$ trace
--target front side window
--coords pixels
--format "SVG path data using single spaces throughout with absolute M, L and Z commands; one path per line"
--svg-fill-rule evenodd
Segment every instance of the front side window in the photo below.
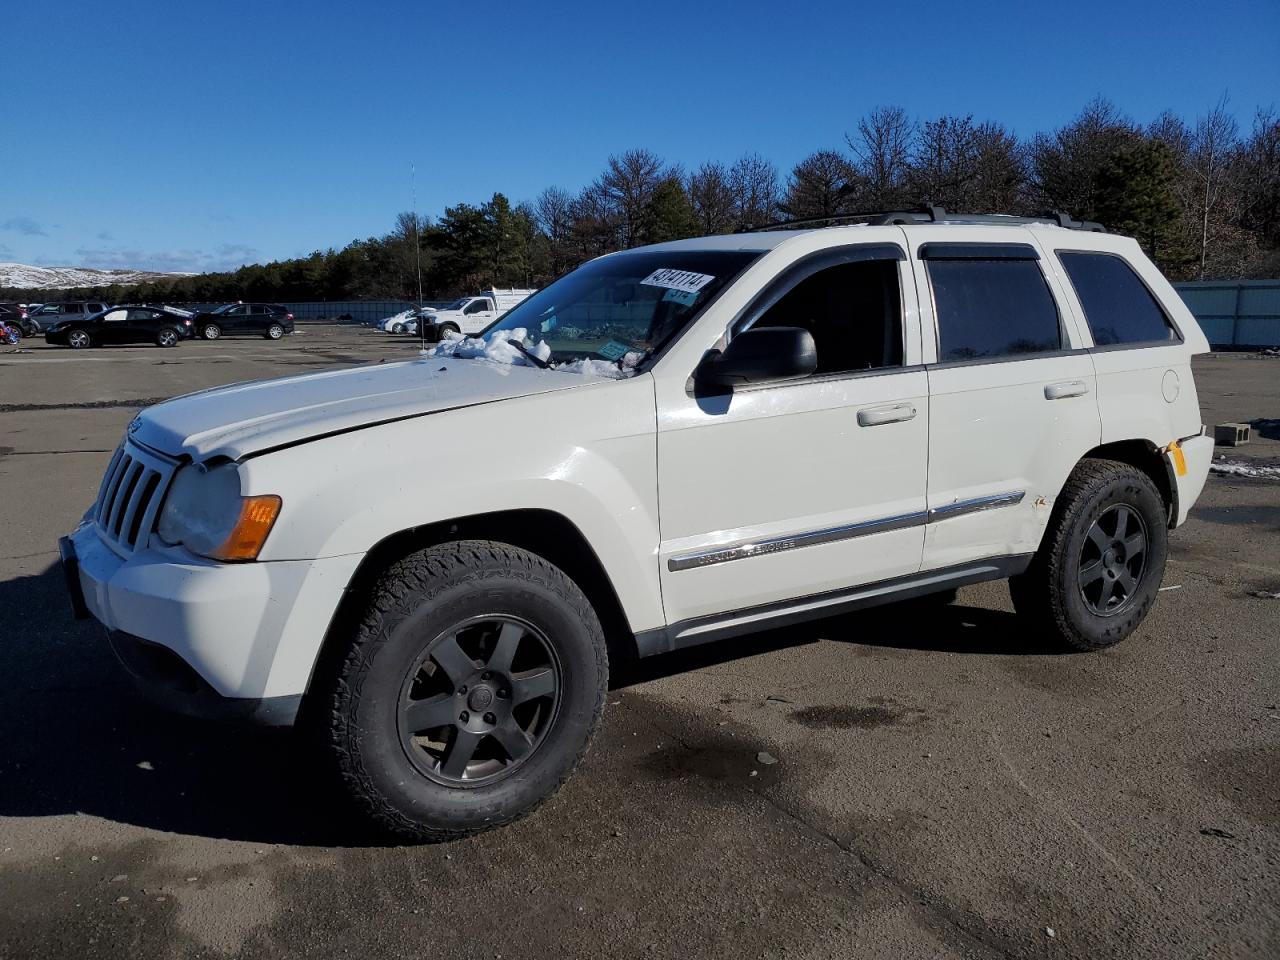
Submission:
M 630 353 L 633 368 L 692 324 L 714 297 L 760 255 L 760 251 L 674 251 L 621 252 L 590 262 L 519 303 L 484 331 L 489 338 L 496 332 L 525 329 L 528 342 L 544 341 L 550 349 L 551 364 L 583 359 L 620 363 Z
M 1057 308 L 1036 259 L 978 259 L 968 256 L 955 259 L 927 258 L 927 269 L 933 291 L 938 330 L 939 362 L 992 359 L 1060 350 L 1064 346 Z
M 476 300 L 469 304 L 465 309 L 464 314 L 470 315 L 486 311 L 490 309 L 490 303 L 486 300 Z
M 1099 346 L 1144 343 L 1177 340 L 1178 336 L 1162 308 L 1125 260 L 1113 254 L 1058 251 L 1058 256 L 1069 277 L 1083 308 L 1095 344 Z
M 866 260 L 838 264 L 819 270 L 801 280 L 772 305 L 751 327 L 799 327 L 807 330 L 814 339 L 818 363 L 815 375 L 834 374 L 901 366 L 903 354 L 902 316 L 897 260 Z

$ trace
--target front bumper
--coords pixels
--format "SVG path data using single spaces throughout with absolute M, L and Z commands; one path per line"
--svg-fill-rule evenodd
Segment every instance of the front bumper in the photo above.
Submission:
M 179 712 L 210 717 L 240 717 L 273 724 L 292 722 L 331 619 L 361 557 L 353 555 L 310 561 L 279 561 L 229 564 L 206 560 L 179 548 L 147 546 L 125 559 L 104 544 L 89 521 L 59 543 L 74 609 L 104 624 L 122 663 L 148 696 Z

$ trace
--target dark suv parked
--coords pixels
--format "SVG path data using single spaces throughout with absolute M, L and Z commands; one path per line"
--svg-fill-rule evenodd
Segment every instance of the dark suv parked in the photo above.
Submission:
M 192 320 L 189 314 L 160 306 L 125 305 L 111 308 L 89 316 L 64 318 L 46 330 L 45 338 L 48 344 L 65 345 L 77 349 L 110 344 L 154 343 L 162 347 L 171 347 L 191 336 Z
M 40 331 L 40 325 L 29 317 L 27 309 L 22 305 L 15 303 L 0 303 L 0 321 L 19 330 L 21 336 L 28 337 L 37 335 Z
M 283 305 L 238 302 L 226 304 L 210 312 L 197 314 L 194 320 L 194 328 L 198 336 L 208 340 L 214 340 L 231 335 L 259 335 L 275 341 L 294 330 L 294 317 Z
M 41 329 L 47 330 L 53 325 L 63 320 L 80 319 L 105 310 L 111 305 L 103 302 L 91 301 L 62 301 L 42 304 L 29 312 L 29 319 L 36 321 Z

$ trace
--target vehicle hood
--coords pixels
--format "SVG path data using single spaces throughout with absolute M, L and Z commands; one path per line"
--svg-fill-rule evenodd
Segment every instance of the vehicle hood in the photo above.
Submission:
M 310 439 L 459 408 L 561 390 L 601 381 L 568 373 L 478 360 L 427 358 L 418 360 L 373 365 L 230 385 L 183 396 L 147 408 L 129 425 L 129 437 L 162 453 L 201 461 L 216 457 L 239 458 Z

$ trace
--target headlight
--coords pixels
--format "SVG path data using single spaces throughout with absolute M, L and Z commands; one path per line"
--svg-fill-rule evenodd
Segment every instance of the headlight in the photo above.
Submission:
M 246 497 L 241 495 L 239 474 L 235 464 L 229 463 L 210 469 L 198 464 L 184 467 L 176 475 L 166 498 L 158 526 L 158 533 L 163 540 L 174 545 L 182 544 L 194 553 L 214 559 L 227 561 L 256 559 L 280 511 L 281 499 L 274 495 Z

